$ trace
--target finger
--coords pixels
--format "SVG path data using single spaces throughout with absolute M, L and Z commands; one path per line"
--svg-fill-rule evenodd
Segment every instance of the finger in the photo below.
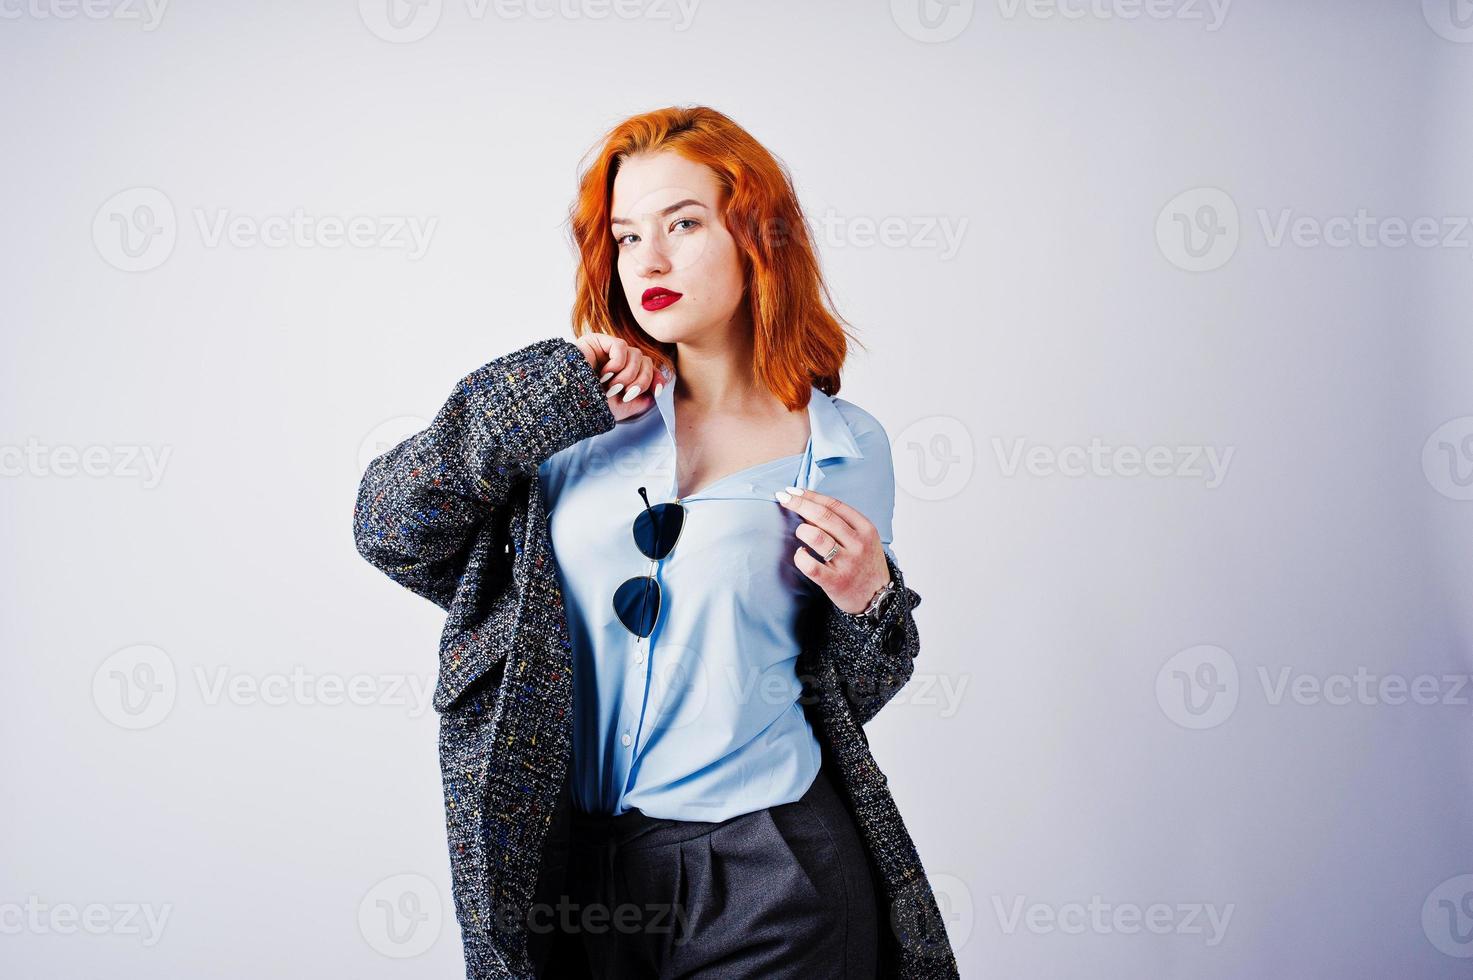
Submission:
M 603 374 L 600 366 L 605 358 L 605 346 L 598 338 L 605 336 L 592 332 L 587 332 L 573 339 L 573 343 L 578 347 L 593 370 L 598 374 Z
M 825 565 L 830 565 L 845 553 L 842 544 L 831 560 L 824 561 L 822 557 L 829 554 L 836 544 L 840 544 L 831 534 L 817 526 L 806 522 L 798 525 L 794 534 L 816 554 Z
M 621 395 L 621 399 L 626 402 L 651 391 L 653 378 L 655 373 L 653 361 L 647 356 L 642 356 L 639 372 L 631 386 Z
M 608 377 L 606 393 L 616 394 L 616 386 L 622 387 L 628 382 L 624 379 L 628 376 L 631 363 L 638 354 L 638 349 L 615 337 L 610 346 L 609 355 L 601 370 L 601 377 Z
M 632 345 L 627 345 L 621 365 L 616 371 L 607 390 L 608 395 L 621 395 L 628 389 L 637 383 L 646 357 L 640 349 Z
M 805 548 L 799 547 L 793 556 L 793 562 L 807 577 L 823 588 L 827 588 L 828 584 L 833 581 L 838 574 L 834 569 L 826 565 Z
M 876 530 L 873 524 L 863 513 L 839 499 L 810 489 L 801 489 L 801 498 L 825 507 L 842 519 L 862 537 L 870 530 Z
M 798 513 L 804 520 L 816 525 L 828 533 L 843 547 L 848 547 L 860 541 L 859 532 L 853 527 L 832 508 L 817 501 L 813 491 L 802 491 L 801 496 L 793 495 L 793 489 L 779 495 L 779 502 L 789 509 Z M 788 498 L 783 502 L 782 497 Z

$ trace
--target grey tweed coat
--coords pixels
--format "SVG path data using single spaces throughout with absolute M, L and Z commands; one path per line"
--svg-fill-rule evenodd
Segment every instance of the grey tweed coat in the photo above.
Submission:
M 539 976 L 528 950 L 528 922 L 546 929 L 562 916 L 530 913 L 549 846 L 568 841 L 571 800 L 572 666 L 570 638 L 536 469 L 552 454 L 616 425 L 597 378 L 577 345 L 550 337 L 491 361 L 462 379 L 429 426 L 373 460 L 362 478 L 353 515 L 358 553 L 388 577 L 446 610 L 433 704 L 440 718 L 439 744 L 454 900 L 468 977 L 531 980 Z M 819 738 L 826 767 L 834 767 L 880 886 L 881 978 L 957 978 L 957 968 L 933 891 L 862 727 L 910 679 L 920 640 L 911 611 L 921 600 L 887 555 L 898 593 L 878 625 L 868 627 L 830 603 L 810 603 L 798 665 L 803 707 Z M 565 955 L 579 937 L 558 932 L 545 941 Z

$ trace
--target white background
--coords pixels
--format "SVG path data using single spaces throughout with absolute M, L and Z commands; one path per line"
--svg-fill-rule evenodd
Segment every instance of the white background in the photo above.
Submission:
M 396 8 L 373 2 L 73 6 L 64 0 L 0 0 L 1 105 L 0 458 L 3 544 L 0 971 L 26 977 L 458 976 L 430 691 L 441 613 L 365 564 L 353 549 L 350 512 L 363 464 L 436 411 L 458 377 L 539 337 L 568 336 L 573 260 L 565 223 L 580 158 L 621 117 L 668 104 L 707 103 L 731 115 L 788 164 L 814 227 L 839 310 L 869 346 L 851 359 L 841 394 L 881 419 L 892 439 L 898 486 L 894 550 L 922 599 L 917 677 L 869 727 L 874 748 L 939 893 L 964 977 L 1456 977 L 1471 969 L 1470 796 L 1473 547 L 1473 344 L 1470 309 L 1473 32 L 1465 2 L 1329 2 L 978 4 L 729 2 L 489 7 L 464 0 Z M 323 244 L 211 237 L 221 218 L 256 229 L 299 210 L 312 223 L 366 219 L 381 237 L 398 215 L 432 229 L 425 249 Z M 1097 472 L 1062 474 L 1096 438 L 1102 447 L 1163 447 L 1171 474 L 1151 476 L 1112 454 Z M 1314 687 L 1360 671 L 1374 703 L 1331 704 Z M 1197 447 L 1232 454 L 1220 481 L 1179 466 Z M 1394 246 L 1395 222 L 1433 219 L 1438 244 Z M 1223 234 L 1196 260 L 1181 229 L 1202 215 Z M 1427 674 L 1438 704 L 1389 703 Z M 1333 246 L 1330 238 L 1363 210 L 1371 237 Z M 1160 903 L 1164 932 L 1121 928 Z M 1219 934 L 1193 904 L 1231 915 Z M 130 259 L 117 221 L 136 221 Z M 1303 234 L 1275 238 L 1285 215 Z

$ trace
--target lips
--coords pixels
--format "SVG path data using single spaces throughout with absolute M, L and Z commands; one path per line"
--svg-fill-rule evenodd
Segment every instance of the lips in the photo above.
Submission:
M 652 287 L 642 294 L 641 305 L 647 311 L 656 311 L 667 307 L 678 301 L 683 294 L 661 287 Z

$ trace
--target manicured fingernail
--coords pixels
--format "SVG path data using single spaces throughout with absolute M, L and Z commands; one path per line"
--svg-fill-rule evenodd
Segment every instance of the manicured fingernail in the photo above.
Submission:
M 654 390 L 654 394 L 658 397 L 662 392 L 664 387 L 664 383 L 656 383 Z
M 800 488 L 792 486 L 790 486 L 784 489 L 793 495 L 802 495 L 804 491 Z
M 610 371 L 604 374 L 600 379 L 600 384 L 606 383 L 608 380 L 614 376 L 615 372 Z
M 623 402 L 627 402 L 638 395 L 641 389 L 637 384 L 629 389 L 621 400 Z
M 788 494 L 781 490 L 775 492 L 774 496 L 777 501 L 782 504 L 786 504 L 790 502 L 791 498 Z
M 611 397 L 616 394 L 624 387 L 622 383 L 618 383 L 609 388 L 605 395 Z

